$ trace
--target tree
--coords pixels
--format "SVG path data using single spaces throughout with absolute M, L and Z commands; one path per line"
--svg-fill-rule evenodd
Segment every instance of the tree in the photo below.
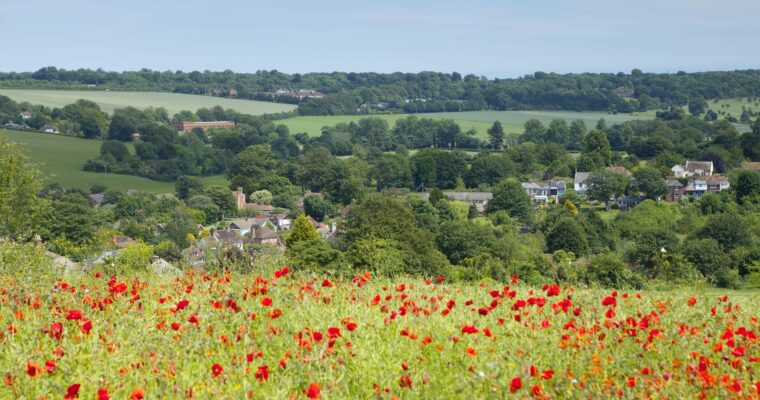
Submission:
M 487 132 L 489 137 L 489 141 L 493 150 L 501 150 L 503 146 L 505 134 L 502 126 L 499 121 L 495 121 L 492 126 Z
M 603 201 L 607 210 L 610 210 L 609 202 L 610 198 L 616 197 L 623 193 L 627 184 L 626 178 L 622 175 L 605 170 L 591 173 L 586 182 L 588 186 L 586 194 L 594 200 Z
M 604 131 L 596 129 L 590 132 L 584 138 L 584 142 L 586 153 L 590 155 L 594 158 L 598 158 L 600 166 L 607 166 L 611 165 L 612 155 L 612 151 L 607 136 Z
M 94 237 L 95 227 L 95 212 L 90 206 L 89 201 L 83 195 L 76 193 L 65 194 L 60 200 L 52 201 L 52 209 L 51 218 L 46 222 L 49 232 L 46 239 L 62 238 L 76 245 L 82 245 L 87 243 Z
M 193 176 L 180 176 L 175 183 L 175 193 L 177 198 L 182 200 L 186 200 L 203 192 L 204 185 L 201 179 L 197 177 Z
M 749 244 L 752 236 L 746 219 L 736 212 L 734 211 L 725 213 L 712 215 L 699 233 L 699 237 L 714 239 L 726 251 Z
M 273 194 L 267 190 L 259 190 L 255 191 L 249 195 L 249 201 L 252 203 L 268 205 L 272 203 L 273 199 Z
M 568 217 L 564 217 L 555 223 L 546 236 L 548 252 L 554 252 L 560 250 L 569 251 L 578 256 L 585 254 L 589 251 L 589 245 L 584 230 L 574 218 Z
M 645 167 L 635 172 L 630 184 L 631 191 L 644 193 L 647 199 L 656 199 L 667 194 L 667 188 L 659 170 L 653 167 Z
M 442 223 L 436 239 L 440 251 L 447 255 L 449 261 L 456 264 L 461 263 L 464 259 L 474 257 L 484 252 L 488 252 L 491 248 L 495 240 L 492 228 L 487 225 L 477 224 L 472 222 L 450 221 Z
M 194 215 L 186 207 L 177 207 L 171 214 L 169 220 L 166 224 L 165 231 L 167 237 L 181 248 L 185 248 L 189 245 L 188 234 L 196 234 L 198 230 L 197 226 L 197 222 Z
M 37 194 L 42 187 L 43 178 L 36 165 L 28 163 L 26 157 L 17 145 L 8 141 L 7 137 L 0 135 L 0 237 L 5 237 L 23 240 L 31 238 L 34 234 L 38 233 L 49 205 L 44 199 L 39 198 Z
M 315 195 L 311 195 L 304 198 L 304 210 L 306 215 L 310 216 L 316 220 L 321 222 L 327 217 L 333 214 L 335 210 L 335 206 L 328 200 Z
M 243 176 L 251 179 L 255 181 L 269 175 L 275 167 L 275 162 L 272 157 L 270 146 L 261 144 L 263 145 L 254 145 L 249 147 L 235 156 L 233 163 L 228 173 L 228 177 L 231 179 L 236 176 Z
M 300 242 L 305 242 L 320 239 L 320 235 L 319 234 L 309 220 L 304 214 L 300 214 L 295 220 L 288 236 L 286 240 L 286 244 L 289 249 Z
M 688 106 L 689 113 L 694 116 L 698 116 L 704 113 L 707 107 L 708 107 L 707 102 L 703 99 L 697 99 L 689 101 Z
M 210 197 L 214 204 L 219 208 L 223 215 L 227 215 L 228 216 L 234 214 L 237 210 L 237 204 L 230 190 L 223 186 L 217 185 L 213 185 L 208 187 L 204 190 L 204 194 L 209 197 Z
M 115 114 L 112 118 L 109 126 L 107 138 L 111 140 L 126 141 L 132 141 L 132 135 L 138 131 L 132 120 L 125 115 Z
M 738 204 L 744 204 L 747 200 L 752 199 L 760 195 L 760 173 L 756 171 L 746 170 L 741 170 L 736 176 L 734 185 L 735 189 L 736 200 Z
M 105 141 L 101 146 L 100 151 L 102 156 L 111 155 L 117 162 L 121 162 L 129 157 L 129 151 L 127 147 L 122 142 L 114 140 Z
M 400 188 L 406 188 L 411 187 L 412 181 L 411 169 L 409 163 L 408 158 L 395 154 L 383 154 L 374 166 L 371 176 L 375 179 L 377 189 L 380 190 L 391 187 Z
M 514 180 L 505 180 L 495 187 L 493 191 L 493 198 L 487 203 L 487 212 L 491 213 L 503 210 L 507 211 L 511 217 L 527 220 L 531 210 L 531 201 L 529 196 L 523 189 L 520 183 Z

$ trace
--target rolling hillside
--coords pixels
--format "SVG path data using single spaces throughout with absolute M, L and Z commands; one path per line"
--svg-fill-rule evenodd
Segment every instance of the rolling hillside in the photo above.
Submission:
M 101 141 L 76 138 L 30 131 L 19 131 L 0 129 L 0 136 L 6 136 L 12 141 L 21 144 L 27 152 L 31 161 L 40 165 L 40 169 L 48 176 L 48 181 L 58 183 L 65 187 L 88 189 L 95 183 L 104 183 L 108 188 L 123 190 L 133 189 L 155 193 L 169 193 L 174 191 L 174 183 L 161 182 L 135 176 L 96 173 L 83 171 L 82 166 L 86 160 L 94 158 L 99 154 Z M 226 179 L 222 176 L 204 178 L 205 184 L 221 184 L 226 185 Z
M 294 105 L 248 100 L 243 100 L 205 96 L 160 92 L 134 92 L 100 91 L 39 90 L 24 89 L 0 89 L 0 95 L 5 95 L 18 102 L 28 101 L 33 104 L 39 104 L 51 107 L 62 107 L 79 99 L 85 99 L 93 101 L 99 104 L 102 110 L 111 113 L 114 109 L 129 106 L 138 108 L 155 107 L 166 107 L 170 117 L 181 110 L 189 110 L 193 111 L 203 107 L 209 108 L 218 105 L 226 109 L 233 109 L 241 113 L 253 115 L 291 111 L 295 109 Z

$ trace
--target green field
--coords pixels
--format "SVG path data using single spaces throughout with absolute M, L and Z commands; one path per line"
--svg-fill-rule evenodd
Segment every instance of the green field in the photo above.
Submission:
M 95 183 L 103 183 L 110 189 L 126 190 L 131 189 L 154 193 L 170 193 L 174 191 L 174 183 L 161 182 L 135 176 L 97 173 L 83 171 L 82 167 L 85 161 L 97 157 L 102 141 L 69 137 L 29 131 L 0 130 L 0 135 L 5 135 L 12 141 L 21 144 L 26 151 L 31 161 L 39 164 L 41 169 L 48 177 L 48 182 L 55 182 L 65 187 L 74 188 L 88 189 Z M 226 179 L 221 176 L 203 178 L 206 185 L 215 184 L 227 185 Z
M 159 92 L 133 92 L 99 91 L 40 90 L 18 89 L 0 89 L 0 95 L 5 95 L 17 102 L 27 101 L 33 104 L 38 104 L 50 107 L 62 107 L 81 99 L 86 99 L 98 103 L 103 110 L 110 113 L 115 109 L 130 106 L 143 109 L 149 107 L 162 107 L 167 109 L 170 117 L 182 110 L 188 110 L 195 111 L 200 108 L 205 107 L 209 108 L 218 105 L 226 109 L 233 109 L 241 113 L 255 115 L 292 111 L 296 107 L 292 105 L 258 101 L 232 99 L 206 96 Z
M 497 120 L 501 122 L 504 128 L 505 132 L 521 134 L 523 130 L 523 124 L 530 119 L 537 119 L 547 126 L 554 118 L 560 118 L 570 122 L 576 119 L 582 119 L 590 129 L 603 117 L 609 125 L 636 119 L 652 119 L 654 115 L 632 114 L 612 114 L 601 112 L 542 111 L 473 111 L 471 112 L 433 113 L 417 114 L 419 118 L 452 119 L 460 125 L 464 131 L 474 128 L 478 133 L 478 137 L 486 138 L 488 128 Z M 342 122 L 356 121 L 369 116 L 365 115 L 342 115 L 340 116 L 301 116 L 280 121 L 289 127 L 291 133 L 305 132 L 312 136 L 319 135 L 322 126 L 330 126 Z M 377 115 L 377 117 L 386 120 L 392 127 L 396 120 L 407 117 L 409 114 L 394 114 L 390 115 Z

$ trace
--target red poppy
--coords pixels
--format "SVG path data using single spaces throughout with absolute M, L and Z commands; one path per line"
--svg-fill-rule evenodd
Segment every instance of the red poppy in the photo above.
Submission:
M 133 389 L 130 396 L 130 400 L 140 400 L 144 398 L 145 396 L 144 391 L 143 389 L 138 387 L 138 388 Z
M 541 375 L 540 379 L 545 380 L 549 380 L 553 377 L 554 373 L 554 371 L 550 369 L 546 370 L 543 370 Z
M 32 361 L 30 361 L 32 360 L 28 361 L 26 373 L 31 377 L 34 377 L 42 373 L 42 368 L 38 365 Z
M 221 365 L 217 363 L 214 363 L 211 368 L 213 378 L 214 377 L 216 377 L 220 375 L 223 371 L 223 369 Z
M 49 373 L 51 373 L 55 372 L 56 365 L 57 365 L 55 361 L 51 360 L 47 360 L 45 363 L 46 371 Z
M 437 282 L 440 283 L 444 282 L 445 278 L 444 276 L 438 276 L 437 278 Z
M 465 350 L 465 351 L 468 355 L 473 356 L 473 357 L 477 355 L 477 351 L 473 348 L 471 347 L 467 347 Z
M 510 391 L 513 393 L 520 389 L 522 386 L 522 381 L 520 377 L 516 377 L 510 381 Z
M 306 394 L 308 398 L 313 399 L 319 398 L 319 397 L 321 390 L 320 386 L 316 383 L 311 383 L 307 390 Z
M 329 328 L 328 329 L 328 337 L 331 339 L 335 339 L 341 337 L 341 333 L 339 328 L 335 327 L 331 327 Z
M 461 332 L 464 333 L 469 334 L 473 334 L 478 333 L 478 329 L 476 327 L 469 325 L 464 325 L 462 328 Z
M 67 389 L 65 396 L 64 394 L 64 399 L 74 399 L 79 398 L 79 390 L 81 385 L 77 383 L 77 384 L 70 385 Z
M 59 322 L 55 322 L 50 326 L 49 331 L 49 333 L 50 337 L 59 340 L 62 338 L 63 329 L 63 325 Z
M 197 325 L 199 322 L 198 318 L 196 314 L 191 314 L 191 315 L 188 319 L 188 321 L 189 323 Z
M 272 299 L 267 297 L 263 297 L 261 301 L 261 305 L 267 307 L 271 306 L 272 302 Z
M 412 383 L 411 378 L 407 375 L 406 374 L 402 376 L 399 381 L 399 386 L 403 388 L 406 388 L 411 389 L 412 387 Z
M 483 316 L 487 316 L 489 312 L 490 311 L 486 308 L 479 308 L 478 311 L 479 315 Z
M 617 305 L 617 301 L 615 297 L 608 296 L 603 299 L 602 304 L 604 306 L 613 306 L 613 307 Z
M 69 310 L 68 315 L 67 313 L 66 319 L 71 321 L 72 320 L 78 320 L 82 318 L 82 314 L 81 310 Z
M 82 333 L 87 334 L 89 334 L 92 328 L 92 322 L 88 320 L 82 324 L 81 329 Z
M 189 305 L 189 301 L 187 300 L 182 300 L 178 302 L 176 306 L 177 311 L 180 311 L 184 309 Z
M 325 279 L 324 279 L 321 284 L 322 287 L 332 287 L 333 285 L 329 280 Z
M 174 322 L 171 324 L 171 328 L 176 331 L 180 329 L 180 324 L 176 322 Z
M 110 400 L 109 394 L 107 389 L 106 388 L 102 388 L 97 391 L 97 399 L 100 400 Z
M 315 331 L 313 332 L 312 333 L 312 337 L 315 342 L 320 342 L 323 338 L 323 336 L 321 332 Z
M 349 331 L 353 331 L 357 328 L 357 324 L 353 322 L 349 322 L 346 326 L 346 329 Z
M 269 370 L 267 365 L 262 365 L 264 366 L 259 366 L 256 372 L 255 373 L 255 377 L 258 381 L 263 382 L 268 380 L 269 376 Z
M 741 346 L 739 346 L 732 350 L 732 354 L 737 357 L 741 357 L 745 355 L 746 354 L 746 350 L 745 347 Z
M 689 306 L 693 306 L 695 305 L 697 301 L 696 297 L 690 297 L 687 302 Z
M 606 317 L 610 319 L 615 317 L 616 315 L 615 311 L 611 308 L 610 309 L 609 308 L 605 314 Z

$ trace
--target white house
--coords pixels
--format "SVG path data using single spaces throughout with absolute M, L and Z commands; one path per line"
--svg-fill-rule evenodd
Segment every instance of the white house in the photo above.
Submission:
M 577 194 L 582 196 L 588 188 L 588 186 L 586 182 L 590 175 L 590 172 L 576 172 L 574 178 L 574 189 Z
M 713 161 L 688 161 L 683 165 L 676 165 L 671 168 L 671 170 L 676 178 L 684 178 L 694 176 L 710 176 L 714 173 Z

